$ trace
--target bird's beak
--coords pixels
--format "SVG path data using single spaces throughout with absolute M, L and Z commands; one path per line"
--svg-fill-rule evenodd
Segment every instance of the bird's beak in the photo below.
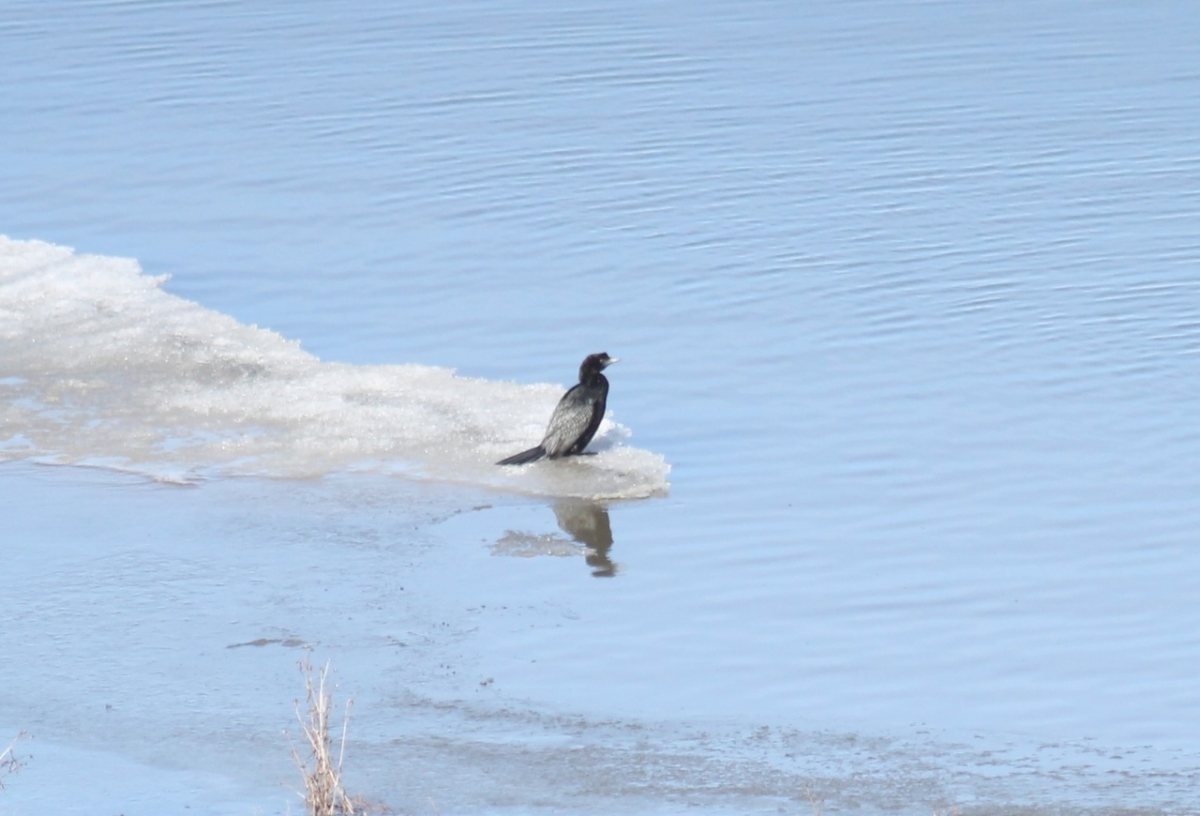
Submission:
M 615 363 L 620 362 L 620 358 L 609 357 L 604 363 L 604 366 L 607 367 Z

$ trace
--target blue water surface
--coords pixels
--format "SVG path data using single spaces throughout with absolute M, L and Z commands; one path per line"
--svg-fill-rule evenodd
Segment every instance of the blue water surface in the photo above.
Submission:
M 68 607 L 96 586 L 55 582 L 50 538 L 86 547 L 97 526 L 147 537 L 168 561 L 172 537 L 198 536 L 187 552 L 235 552 L 250 540 L 329 549 L 313 554 L 426 585 L 422 627 L 456 615 L 455 655 L 480 676 L 450 678 L 436 649 L 400 679 L 372 646 L 324 646 L 377 710 L 366 727 L 377 787 L 401 765 L 415 811 L 424 783 L 452 813 L 567 806 L 591 813 L 681 808 L 812 812 L 795 780 L 821 778 L 833 808 L 1029 805 L 1183 808 L 1200 766 L 1200 603 L 1200 471 L 1200 18 L 1182 5 L 1099 2 L 560 3 L 547 6 L 491 1 L 444 3 L 5 3 L 0 6 L 0 233 L 136 259 L 173 293 L 296 340 L 325 361 L 443 365 L 475 378 L 568 384 L 586 352 L 619 355 L 609 407 L 638 444 L 672 464 L 669 496 L 606 507 L 613 538 L 607 560 L 499 557 L 503 543 L 565 534 L 553 504 L 449 485 L 424 498 L 339 476 L 306 504 L 278 483 L 202 485 L 193 498 L 150 501 L 136 479 L 37 476 L 26 462 L 2 466 L 10 515 L 23 508 L 8 591 L 24 599 L 34 575 Z M 572 772 L 528 774 L 503 794 L 461 769 L 515 769 L 567 717 L 598 724 L 581 740 L 624 758 L 621 768 L 660 767 L 708 722 L 737 734 L 793 728 L 813 764 L 734 790 L 749 772 L 723 765 L 706 792 L 702 768 L 677 789 Z M 21 729 L 48 672 L 72 676 L 87 654 L 30 645 L 70 634 L 74 614 L 53 625 L 8 608 L 0 681 L 27 696 L 0 705 L 0 723 Z M 1026 758 L 1055 745 L 1054 770 L 1009 758 L 960 789 L 952 780 L 980 757 L 946 747 L 977 738 Z M 897 742 L 910 765 L 810 741 L 834 733 Z M 433 545 L 393 558 L 401 533 L 381 496 L 392 490 Z M 441 737 L 390 756 L 416 698 Z M 188 637 L 164 650 L 189 666 L 161 691 L 166 709 L 192 698 Z M 479 750 L 472 721 L 527 711 L 503 722 L 500 755 Z M 90 748 L 100 727 L 45 718 L 53 738 Z M 110 655 L 113 685 L 138 684 L 147 654 Z M 883 767 L 922 781 L 910 788 L 846 787 Z M 614 723 L 640 723 L 657 735 L 639 761 Z M 95 690 L 55 684 L 57 705 L 87 709 Z M 283 548 L 254 566 L 266 594 L 287 557 Z M 179 576 L 183 594 L 244 585 Z M 137 727 L 192 733 L 179 711 Z M 94 524 L 51 533 L 94 502 Z M 131 725 L 117 743 L 149 763 Z M 529 612 L 469 619 L 485 603 Z M 171 602 L 152 613 L 169 642 Z M 278 733 L 264 710 L 246 716 L 262 732 Z M 178 501 L 202 520 L 177 530 Z M 401 609 L 380 599 L 380 633 Z M 423 751 L 449 770 L 416 773 Z M 295 653 L 277 652 L 285 683 Z M 713 740 L 730 763 L 735 740 Z

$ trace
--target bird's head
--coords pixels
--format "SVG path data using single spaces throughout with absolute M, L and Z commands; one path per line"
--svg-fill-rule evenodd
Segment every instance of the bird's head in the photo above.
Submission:
M 580 367 L 580 381 L 587 381 L 592 376 L 599 373 L 612 364 L 619 362 L 619 358 L 610 357 L 605 351 L 599 353 L 591 354 L 586 357 Z

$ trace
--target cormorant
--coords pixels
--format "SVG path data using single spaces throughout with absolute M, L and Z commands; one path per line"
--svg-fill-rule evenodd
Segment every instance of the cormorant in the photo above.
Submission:
M 609 382 L 601 372 L 604 368 L 619 361 L 604 352 L 588 355 L 579 368 L 579 382 L 567 391 L 554 410 L 542 442 L 537 446 L 499 461 L 497 465 L 518 465 L 536 461 L 544 457 L 551 458 L 581 454 L 595 434 L 605 413 Z

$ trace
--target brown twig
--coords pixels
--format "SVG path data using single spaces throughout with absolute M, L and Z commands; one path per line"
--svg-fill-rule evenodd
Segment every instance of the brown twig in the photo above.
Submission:
M 367 811 L 365 803 L 347 794 L 342 784 L 342 770 L 352 701 L 347 702 L 341 730 L 341 737 L 335 762 L 330 731 L 330 718 L 332 710 L 332 693 L 325 691 L 329 665 L 321 669 L 315 684 L 311 665 L 307 659 L 300 662 L 306 685 L 306 711 L 302 713 L 299 700 L 296 704 L 296 714 L 308 747 L 308 758 L 303 757 L 294 749 L 293 755 L 304 774 L 306 807 L 309 816 L 356 816 Z
M 4 789 L 4 778 L 17 772 L 23 767 L 23 763 L 19 757 L 15 754 L 14 749 L 18 741 L 24 737 L 26 733 L 22 732 L 17 734 L 3 751 L 0 751 L 0 790 Z

